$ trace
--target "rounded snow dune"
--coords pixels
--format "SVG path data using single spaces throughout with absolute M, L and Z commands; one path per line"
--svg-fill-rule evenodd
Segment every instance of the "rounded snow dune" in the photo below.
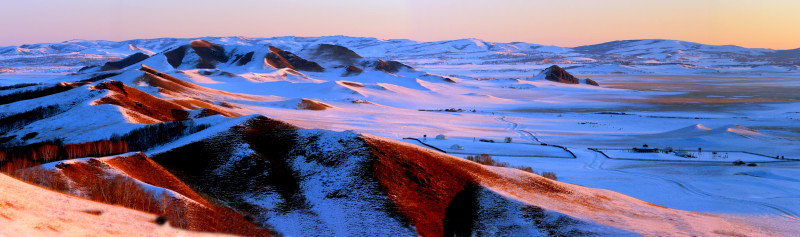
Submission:
M 748 138 L 755 137 L 764 137 L 771 136 L 749 128 L 735 124 L 724 125 L 716 128 L 711 128 L 698 123 L 694 125 L 670 131 L 645 136 L 677 137 L 690 137 L 713 136 L 715 137 L 720 136 L 733 136 L 737 137 L 739 136 Z
M 4 174 L 0 174 L 0 235 L 9 236 L 135 236 L 145 234 L 149 236 L 220 236 L 220 234 L 215 234 L 195 232 L 173 228 L 166 225 L 159 225 L 155 223 L 156 215 L 96 202 L 55 192 L 19 181 Z

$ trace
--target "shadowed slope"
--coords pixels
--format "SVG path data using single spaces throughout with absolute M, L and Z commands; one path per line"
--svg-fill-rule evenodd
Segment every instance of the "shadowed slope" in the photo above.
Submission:
M 273 67 L 278 68 L 288 68 L 302 71 L 321 72 L 325 69 L 315 62 L 309 61 L 302 58 L 292 53 L 278 48 L 273 46 L 269 46 L 270 53 L 266 55 L 265 59 L 268 64 Z
M 149 56 L 143 53 L 139 52 L 128 56 L 125 58 L 119 61 L 108 62 L 103 65 L 100 69 L 102 71 L 119 70 L 137 63 L 149 58 Z

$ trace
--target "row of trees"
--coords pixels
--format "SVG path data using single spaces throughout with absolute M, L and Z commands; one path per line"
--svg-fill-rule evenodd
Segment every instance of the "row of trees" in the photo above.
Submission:
M 5 86 L 0 86 L 0 90 L 6 90 L 22 88 L 36 85 L 40 85 L 40 83 L 19 83 L 21 84 L 17 84 Z
M 121 154 L 132 151 L 144 151 L 152 147 L 168 143 L 190 134 L 203 130 L 210 126 L 205 124 L 197 124 L 193 121 L 187 120 L 148 125 L 131 131 L 123 135 L 114 135 L 109 139 L 79 143 L 65 144 L 62 139 L 49 140 L 21 146 L 9 146 L 8 143 L 0 144 L 0 170 L 7 173 L 14 170 L 27 168 L 50 162 L 85 157 L 97 157 Z
M 67 109 L 57 105 L 51 105 L 49 106 L 40 106 L 28 111 L 16 114 L 11 115 L 6 117 L 0 118 L 0 135 L 4 134 L 8 132 L 25 126 L 36 121 L 56 115 L 63 112 L 67 110 Z
M 73 86 L 60 84 L 54 86 L 48 87 L 42 87 L 32 90 L 26 90 L 12 93 L 0 96 L 0 105 L 7 104 L 19 101 L 32 99 L 50 95 L 59 93 L 67 91 L 74 88 Z
M 129 150 L 136 151 L 143 151 L 155 146 L 162 145 L 176 140 L 187 135 L 201 131 L 209 127 L 211 125 L 203 124 L 197 124 L 192 120 L 179 121 L 165 122 L 146 126 L 141 128 L 135 129 L 123 135 L 113 134 L 109 140 L 116 141 L 124 141 L 127 143 Z
M 531 167 L 527 166 L 510 166 L 510 164 L 506 162 L 501 162 L 493 159 L 490 155 L 486 154 L 482 154 L 474 156 L 470 155 L 466 157 L 466 159 L 480 164 L 485 165 L 500 167 L 508 167 L 517 169 L 536 174 L 553 180 L 557 180 L 557 175 L 553 172 L 545 171 L 541 173 L 534 171 Z

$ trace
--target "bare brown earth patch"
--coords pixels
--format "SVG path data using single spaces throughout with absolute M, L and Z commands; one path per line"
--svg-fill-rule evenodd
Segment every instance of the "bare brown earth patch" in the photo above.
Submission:
M 303 110 L 324 110 L 329 108 L 333 108 L 330 105 L 317 101 L 303 98 L 297 105 L 297 108 Z
M 108 82 L 103 82 L 93 87 L 98 90 L 109 90 L 113 92 L 108 95 L 94 102 L 97 104 L 113 104 L 138 113 L 161 122 L 183 120 L 188 119 L 188 112 L 184 107 L 166 100 L 158 98 L 149 94 L 123 84 L 117 81 L 112 81 Z M 153 120 L 140 119 L 137 122 L 148 124 L 153 124 Z

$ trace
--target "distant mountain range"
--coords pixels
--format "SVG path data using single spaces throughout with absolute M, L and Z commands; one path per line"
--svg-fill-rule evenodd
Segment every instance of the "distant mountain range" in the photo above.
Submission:
M 250 46 L 261 45 L 271 45 L 288 51 L 297 52 L 323 44 L 343 46 L 366 58 L 390 58 L 415 67 L 434 69 L 443 66 L 466 65 L 478 65 L 468 70 L 496 70 L 502 74 L 512 71 L 518 71 L 520 75 L 527 75 L 551 65 L 558 64 L 581 74 L 688 74 L 733 73 L 755 74 L 770 73 L 796 73 L 800 67 L 800 49 L 782 50 L 747 48 L 732 45 L 718 46 L 681 41 L 656 39 L 614 41 L 600 44 L 574 47 L 560 47 L 519 42 L 505 43 L 488 42 L 476 39 L 466 39 L 430 42 L 422 42 L 402 39 L 386 40 L 372 38 L 337 36 L 315 37 L 297 37 L 287 36 L 270 38 L 225 37 L 205 37 L 199 38 L 216 44 Z M 98 65 L 136 53 L 151 55 L 184 45 L 195 39 L 159 38 L 121 41 L 102 41 L 74 40 L 56 43 L 33 44 L 0 48 L 0 72 L 13 73 L 71 73 L 86 65 Z M 463 76 L 468 73 L 462 71 L 455 73 Z

